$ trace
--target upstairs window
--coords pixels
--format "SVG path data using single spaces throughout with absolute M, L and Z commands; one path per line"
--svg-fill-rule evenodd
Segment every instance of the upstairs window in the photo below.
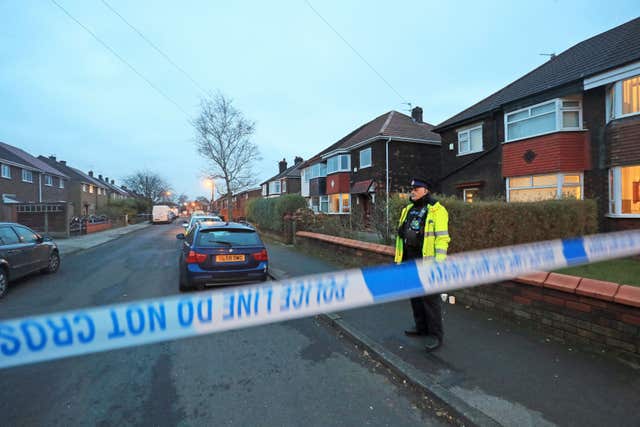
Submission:
M 506 138 L 507 142 L 511 141 L 563 130 L 582 130 L 582 116 L 581 101 L 578 99 L 566 98 L 568 99 L 558 99 L 535 105 L 506 114 L 505 118 Z
M 87 192 L 87 186 L 86 184 L 82 184 L 82 192 Z
M 53 177 L 49 175 L 44 175 L 45 181 L 45 186 L 53 186 Z
M 479 126 L 473 127 L 458 131 L 458 154 L 461 155 L 469 154 L 483 151 L 482 125 Z
M 622 115 L 640 113 L 640 75 L 632 78 L 628 79 L 622 81 Z
M 328 174 L 345 171 L 347 172 L 350 171 L 350 154 L 342 154 L 344 155 L 339 155 L 329 158 L 327 162 L 327 166 L 326 173 Z
M 1 175 L 3 178 L 7 178 L 10 179 L 11 177 L 11 171 L 9 166 L 4 164 L 2 164 L 1 167 Z
M 33 175 L 32 171 L 22 169 L 22 181 L 24 182 L 33 183 Z
M 65 183 L 63 179 L 61 177 L 59 180 L 59 187 L 60 189 L 64 189 L 65 187 Z
M 368 148 L 360 151 L 359 154 L 359 161 L 360 169 L 364 168 L 369 167 L 372 165 L 372 151 L 370 147 Z

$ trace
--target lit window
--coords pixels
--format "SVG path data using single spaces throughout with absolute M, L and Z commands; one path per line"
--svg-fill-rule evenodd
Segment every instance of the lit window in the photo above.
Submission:
M 611 168 L 610 175 L 610 187 L 609 191 L 610 203 L 610 213 L 618 215 L 640 215 L 640 165 Z
M 479 190 L 478 188 L 469 188 L 463 190 L 463 198 L 465 202 L 469 203 L 473 203 L 474 200 L 477 200 L 478 196 Z
M 48 186 L 53 186 L 53 177 L 49 175 L 44 175 L 45 181 L 45 185 Z
M 567 198 L 576 199 L 582 199 L 582 174 L 567 174 L 559 173 L 557 174 L 551 174 L 508 178 L 507 191 L 507 200 L 511 202 L 529 202 L 534 201 Z
M 94 187 L 93 185 L 89 185 L 89 193 L 92 193 L 90 194 L 94 193 Z
M 3 178 L 7 178 L 10 179 L 11 177 L 11 171 L 9 166 L 4 164 L 2 164 L 1 167 L 1 175 Z
M 366 148 L 368 149 L 361 150 L 359 153 L 359 160 L 360 168 L 370 167 L 372 164 L 372 157 L 371 148 Z
M 479 127 L 475 127 L 458 131 L 458 154 L 461 155 L 479 152 L 483 150 L 482 126 L 477 126 Z
M 636 77 L 625 80 L 622 83 L 622 114 L 629 114 L 636 113 L 640 112 L 640 76 L 636 76 Z
M 350 194 L 334 194 L 328 196 L 328 212 L 336 214 L 345 213 L 350 213 Z

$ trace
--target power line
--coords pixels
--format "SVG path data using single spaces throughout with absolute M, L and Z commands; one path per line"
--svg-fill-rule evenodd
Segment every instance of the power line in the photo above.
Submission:
M 150 40 L 139 30 L 129 22 L 117 11 L 105 0 L 101 0 L 104 5 L 108 8 L 124 22 L 128 26 L 134 31 L 146 42 L 155 50 L 162 56 L 173 66 L 187 77 L 195 87 L 205 94 L 207 94 L 207 91 L 186 71 L 181 67 L 174 61 L 165 53 Z
M 387 80 L 365 59 L 344 37 L 322 16 L 311 4 L 308 0 L 304 0 L 307 4 L 330 29 L 334 31 L 337 36 L 350 48 L 351 48 L 356 55 L 387 85 L 397 96 L 401 98 L 404 103 L 409 103 Z
M 167 95 L 142 74 L 113 49 L 103 41 L 92 31 L 73 16 L 62 6 L 54 0 L 49 0 L 60 9 L 72 20 L 91 35 L 98 42 L 132 70 L 136 74 L 141 78 L 153 89 L 168 101 L 178 108 L 183 113 L 189 118 L 189 114 L 175 101 Z

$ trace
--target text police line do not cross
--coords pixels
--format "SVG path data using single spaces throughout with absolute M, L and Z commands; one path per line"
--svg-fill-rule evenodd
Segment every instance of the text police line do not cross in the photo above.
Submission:
M 282 321 L 428 294 L 437 293 L 503 280 L 540 270 L 551 270 L 568 266 L 627 256 L 640 253 L 640 230 L 589 236 L 582 238 L 548 241 L 451 255 L 445 262 L 436 263 L 414 260 L 398 265 L 388 265 L 305 276 L 257 285 L 220 289 L 186 295 L 180 295 L 0 321 L 0 368 L 170 340 Z

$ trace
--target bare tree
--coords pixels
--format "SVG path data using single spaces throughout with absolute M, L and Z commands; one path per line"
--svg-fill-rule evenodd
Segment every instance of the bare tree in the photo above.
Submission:
M 201 110 L 198 116 L 192 123 L 196 133 L 196 144 L 198 151 L 208 162 L 207 177 L 211 179 L 220 179 L 224 181 L 224 186 L 220 192 L 228 201 L 230 221 L 232 218 L 232 195 L 241 190 L 257 184 L 257 178 L 253 171 L 254 162 L 261 160 L 258 148 L 250 139 L 255 129 L 255 123 L 245 118 L 243 114 L 233 106 L 232 100 L 219 93 L 201 99 Z
M 190 199 L 189 198 L 186 194 L 182 193 L 177 197 L 177 203 L 181 206 L 183 206 L 185 202 L 186 202 Z
M 123 179 L 128 188 L 148 199 L 153 203 L 157 203 L 168 199 L 170 195 L 167 193 L 170 191 L 170 187 L 166 181 L 159 175 L 150 171 L 139 171 Z

